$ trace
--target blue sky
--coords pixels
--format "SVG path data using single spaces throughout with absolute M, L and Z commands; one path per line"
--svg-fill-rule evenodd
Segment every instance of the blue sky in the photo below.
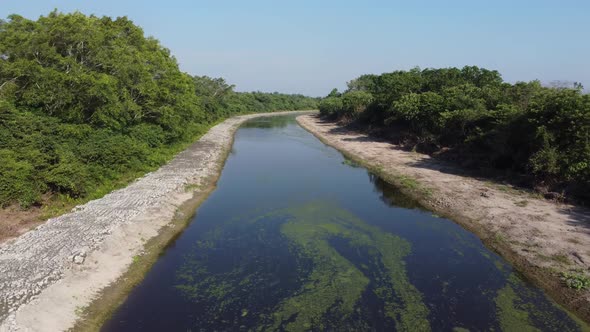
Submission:
M 293 1 L 200 1 L 178 0 L 154 1 L 107 0 L 97 1 L 69 0 L 0 0 L 0 18 L 15 12 L 33 20 L 56 8 L 62 12 L 79 11 L 88 14 L 128 17 L 143 28 L 147 35 L 154 36 L 175 55 L 183 71 L 193 74 L 223 77 L 242 91 L 254 90 L 299 93 L 316 96 L 326 95 L 334 87 L 344 89 L 346 81 L 365 73 L 380 73 L 400 69 L 473 65 L 499 70 L 508 82 L 538 79 L 544 82 L 557 80 L 582 82 L 588 91 L 590 80 L 590 0 L 484 1 L 473 0 L 419 1 L 309 1 L 305 0 Z

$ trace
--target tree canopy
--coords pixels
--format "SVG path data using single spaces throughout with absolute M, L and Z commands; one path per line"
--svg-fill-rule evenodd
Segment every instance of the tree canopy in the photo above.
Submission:
M 450 151 L 445 154 L 466 165 L 472 165 L 487 169 L 500 169 L 527 176 L 528 184 L 547 190 L 557 190 L 577 196 L 586 202 L 590 201 L 590 95 L 583 93 L 580 83 L 569 87 L 544 87 L 537 81 L 512 84 L 504 82 L 499 72 L 471 66 L 462 68 L 424 69 L 415 68 L 408 71 L 398 71 L 376 75 L 364 75 L 349 82 L 347 91 L 340 95 L 332 93 L 320 102 L 319 107 L 323 116 L 350 121 L 380 129 L 380 134 L 426 152 Z
M 223 79 L 189 75 L 180 71 L 174 56 L 155 39 L 145 36 L 141 28 L 125 17 L 116 18 L 89 16 L 79 13 L 64 14 L 55 11 L 35 21 L 14 14 L 0 21 L 0 160 L 0 207 L 16 202 L 23 207 L 41 203 L 43 194 L 56 194 L 77 198 L 103 194 L 110 189 L 160 165 L 218 121 L 231 115 L 242 113 L 315 108 L 316 100 L 308 97 L 275 93 L 237 93 Z

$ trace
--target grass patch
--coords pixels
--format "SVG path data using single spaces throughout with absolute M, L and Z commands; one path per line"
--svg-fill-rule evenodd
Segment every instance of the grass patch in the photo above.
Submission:
M 553 254 L 549 256 L 538 253 L 536 253 L 536 256 L 545 261 L 547 261 L 557 263 L 561 265 L 569 265 L 572 263 L 571 261 L 566 255 L 562 254 Z
M 513 203 L 517 206 L 521 207 L 525 207 L 527 206 L 529 202 L 526 200 L 520 200 L 522 201 L 515 202 Z
M 38 218 L 42 221 L 64 214 L 70 211 L 76 205 L 80 204 L 81 199 L 75 199 L 67 195 L 59 194 L 50 199 L 41 209 L 41 213 Z
M 184 187 L 184 191 L 187 192 L 191 192 L 202 189 L 200 188 L 202 187 L 198 184 L 186 184 Z
M 492 241 L 497 244 L 506 243 L 507 241 L 504 235 L 503 236 L 500 232 L 496 232 L 493 236 Z
M 567 287 L 578 290 L 584 290 L 590 288 L 590 277 L 587 276 L 579 272 L 578 273 L 574 272 L 561 272 L 561 278 Z
M 420 186 L 420 184 L 414 179 L 407 176 L 401 175 L 403 176 L 399 176 L 399 180 L 401 184 L 402 185 L 407 188 L 410 189 L 415 190 L 419 188 Z
M 342 164 L 355 168 L 360 168 L 361 166 L 360 164 L 351 159 L 345 157 L 342 163 Z
M 385 175 L 386 180 L 390 179 L 391 181 L 386 182 L 392 182 L 403 189 L 412 193 L 418 194 L 425 197 L 430 197 L 434 194 L 431 189 L 424 186 L 416 179 L 406 175 L 395 175 L 391 176 Z
M 551 260 L 552 260 L 559 263 L 567 265 L 571 264 L 571 260 L 566 256 L 568 255 L 560 254 L 554 254 L 550 256 Z
M 539 192 L 528 190 L 527 189 L 514 187 L 510 185 L 495 182 L 491 181 L 484 181 L 490 187 L 505 193 L 517 195 L 524 195 L 532 199 L 544 199 L 543 195 Z M 524 204 L 524 199 L 523 201 L 515 203 L 516 205 L 521 206 L 516 203 Z

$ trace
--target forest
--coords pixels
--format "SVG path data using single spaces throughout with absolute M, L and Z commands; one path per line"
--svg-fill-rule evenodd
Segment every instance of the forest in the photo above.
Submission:
M 0 207 L 16 205 L 23 209 L 49 204 L 56 200 L 79 200 L 97 198 L 160 166 L 217 123 L 235 114 L 316 108 L 317 99 L 298 95 L 256 92 L 248 93 L 237 92 L 224 79 L 190 75 L 180 71 L 177 61 L 155 38 L 145 36 L 141 28 L 125 17 L 116 18 L 89 16 L 79 13 L 64 14 L 55 11 L 34 21 L 15 14 L 0 22 Z
M 473 66 L 461 68 L 423 69 L 416 68 L 406 71 L 396 71 L 379 75 L 363 75 L 348 82 L 346 92 L 340 93 L 335 89 L 318 104 L 322 116 L 356 126 L 408 148 L 452 161 L 486 175 L 491 174 L 509 179 L 516 184 L 533 188 L 547 197 L 560 199 L 569 198 L 585 204 L 590 203 L 590 95 L 584 93 L 580 83 L 568 86 L 546 87 L 538 81 L 510 83 L 505 82 L 499 72 Z

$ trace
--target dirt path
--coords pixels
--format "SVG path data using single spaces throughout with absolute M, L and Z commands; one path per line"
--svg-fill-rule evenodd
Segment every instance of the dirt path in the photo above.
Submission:
M 76 322 L 81 309 L 89 304 L 102 289 L 114 281 L 126 271 L 136 256 L 141 254 L 146 242 L 155 236 L 173 220 L 179 206 L 210 185 L 219 175 L 228 150 L 231 146 L 234 132 L 245 120 L 259 116 L 285 114 L 289 112 L 248 115 L 231 118 L 214 127 L 198 141 L 177 156 L 168 164 L 156 171 L 145 175 L 125 188 L 113 192 L 101 198 L 77 207 L 70 213 L 52 219 L 19 237 L 0 244 L 0 331 L 57 331 L 69 329 Z
M 302 115 L 296 119 L 302 126 L 326 143 L 381 175 L 436 212 L 454 220 L 476 234 L 490 247 L 501 254 L 535 283 L 548 291 L 551 296 L 586 321 L 590 322 L 590 290 L 576 291 L 566 287 L 560 277 L 560 272 L 576 270 L 577 274 L 590 276 L 590 211 L 565 204 L 557 204 L 507 186 L 462 175 L 461 170 L 425 155 L 405 151 L 392 144 L 374 139 L 364 134 L 345 129 L 332 122 L 324 122 L 315 115 Z

